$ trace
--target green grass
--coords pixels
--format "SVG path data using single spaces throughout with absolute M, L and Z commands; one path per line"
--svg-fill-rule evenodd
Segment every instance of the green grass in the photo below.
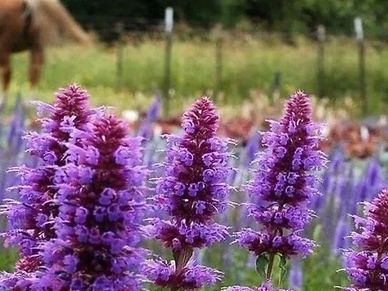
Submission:
M 124 49 L 123 66 L 124 72 L 122 89 L 117 89 L 116 62 L 116 52 L 114 48 L 107 49 L 100 45 L 87 47 L 69 46 L 50 48 L 47 53 L 47 64 L 37 93 L 40 99 L 52 100 L 52 91 L 71 82 L 77 82 L 89 90 L 96 105 L 110 105 L 120 109 L 131 108 L 144 108 L 150 101 L 149 97 L 161 87 L 163 77 L 164 43 L 158 40 L 146 40 L 135 44 L 128 42 Z M 268 94 L 271 90 L 274 74 L 280 71 L 282 78 L 281 96 L 286 96 L 296 89 L 303 89 L 313 95 L 317 90 L 317 50 L 316 43 L 300 38 L 294 46 L 284 44 L 276 38 L 265 37 L 256 39 L 250 36 L 234 38 L 230 36 L 223 43 L 223 73 L 222 92 L 224 103 L 239 104 L 255 90 Z M 193 39 L 189 41 L 175 40 L 173 46 L 172 69 L 172 85 L 171 96 L 173 110 L 178 111 L 191 100 L 206 92 L 211 95 L 215 87 L 215 46 L 213 42 Z M 325 95 L 335 102 L 349 96 L 358 99 L 358 64 L 356 44 L 352 40 L 337 38 L 327 42 L 325 53 L 325 77 L 324 81 Z M 383 112 L 388 108 L 388 53 L 383 46 L 378 49 L 370 45 L 367 48 L 367 90 L 372 112 Z M 28 89 L 26 74 L 28 58 L 26 53 L 15 56 L 13 60 L 15 77 L 12 87 L 13 93 L 20 89 L 24 92 Z

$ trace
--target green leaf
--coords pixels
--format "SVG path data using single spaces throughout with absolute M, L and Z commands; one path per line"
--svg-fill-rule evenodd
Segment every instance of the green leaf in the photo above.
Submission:
M 287 272 L 287 267 L 286 269 L 287 261 L 286 256 L 280 255 L 279 266 L 280 270 L 279 281 L 279 285 L 282 285 L 286 276 Z
M 264 278 L 266 277 L 267 265 L 268 267 L 269 260 L 268 255 L 264 254 L 259 256 L 258 256 L 256 260 L 256 269 L 259 274 Z

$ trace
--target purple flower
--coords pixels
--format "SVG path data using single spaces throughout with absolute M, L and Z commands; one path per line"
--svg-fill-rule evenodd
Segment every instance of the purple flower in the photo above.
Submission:
M 246 168 L 249 168 L 251 164 L 256 158 L 257 153 L 258 153 L 261 148 L 261 135 L 259 132 L 255 131 L 255 132 L 251 134 L 246 143 L 246 145 L 244 149 L 244 154 L 243 159 L 244 157 L 243 163 Z
M 113 116 L 106 115 L 96 117 L 92 122 L 93 127 L 88 138 L 84 139 L 80 143 L 69 146 L 66 155 L 78 157 L 60 169 L 65 173 L 57 181 L 56 187 L 65 191 L 58 191 L 58 199 L 61 203 L 55 226 L 57 238 L 50 243 L 43 246 L 42 251 L 46 270 L 43 279 L 47 275 L 57 274 L 60 279 L 63 290 L 120 290 L 124 291 L 140 290 L 142 283 L 142 278 L 139 273 L 143 262 L 145 251 L 137 247 L 142 239 L 141 224 L 146 208 L 143 196 L 144 182 L 146 172 L 141 165 L 141 151 L 140 138 L 128 138 L 128 129 L 125 123 Z M 89 159 L 89 153 L 93 153 L 93 158 Z M 72 190 L 68 191 L 69 186 Z
M 11 122 L 9 126 L 9 130 L 7 135 L 8 153 L 14 158 L 22 150 L 23 146 L 23 142 L 22 138 L 25 125 L 25 111 L 23 105 L 22 99 L 20 95 L 18 95 L 15 104 L 13 111 L 13 117 Z
M 289 280 L 289 284 L 292 289 L 297 290 L 302 290 L 303 284 L 303 273 L 301 265 L 301 262 L 298 260 L 296 260 L 292 262 L 290 269 Z
M 349 231 L 349 226 L 346 218 L 341 216 L 338 221 L 331 247 L 332 251 L 333 254 L 338 255 L 339 255 L 344 248 L 348 247 L 349 244 L 347 235 Z
M 189 290 L 198 289 L 205 285 L 209 286 L 214 285 L 217 281 L 221 279 L 222 273 L 210 268 L 204 266 L 196 265 L 191 261 L 190 261 L 182 268 L 178 270 L 175 264 L 175 262 L 169 263 L 162 261 L 150 261 L 145 268 L 148 278 L 153 281 L 156 285 L 167 288 L 172 288 L 178 290 Z
M 139 128 L 137 135 L 147 139 L 151 138 L 153 134 L 152 129 L 153 123 L 157 121 L 159 117 L 161 110 L 161 97 L 158 95 L 156 95 L 151 105 L 148 110 L 145 118 Z
M 79 130 L 87 130 L 89 121 L 93 113 L 88 107 L 88 93 L 75 85 L 71 85 L 67 88 L 60 90 L 56 95 L 56 101 L 53 106 L 41 103 L 37 104 L 41 115 L 46 114 L 40 120 L 42 124 L 42 133 L 31 133 L 26 136 L 28 152 L 39 159 L 38 167 L 30 168 L 23 166 L 17 169 L 21 180 L 20 184 L 14 188 L 19 190 L 19 201 L 8 200 L 3 212 L 7 215 L 9 223 L 9 230 L 6 236 L 6 245 L 19 247 L 21 257 L 16 266 L 17 272 L 33 272 L 41 266 L 42 260 L 38 253 L 41 244 L 56 237 L 53 225 L 55 218 L 58 214 L 58 207 L 54 201 L 57 191 L 53 183 L 57 169 L 65 165 L 67 148 L 66 144 L 71 138 L 67 130 L 62 129 L 62 123 L 69 118 L 72 118 L 71 128 Z
M 151 235 L 162 242 L 164 246 L 172 250 L 175 263 L 174 267 L 168 263 L 151 262 L 150 269 L 154 275 L 149 275 L 149 279 L 157 285 L 172 288 L 201 288 L 205 285 L 213 285 L 220 277 L 218 272 L 205 267 L 188 265 L 194 249 L 208 247 L 224 239 L 227 234 L 227 228 L 222 225 L 215 223 L 214 218 L 217 213 L 221 213 L 227 205 L 226 197 L 230 187 L 225 183 L 230 169 L 227 164 L 229 155 L 226 151 L 227 147 L 226 142 L 216 137 L 216 131 L 218 127 L 218 118 L 215 107 L 211 101 L 205 97 L 195 102 L 191 109 L 184 114 L 182 121 L 182 127 L 185 132 L 182 138 L 172 136 L 168 138 L 167 160 L 164 167 L 165 176 L 160 178 L 156 186 L 156 199 L 160 208 L 170 217 L 170 221 L 158 219 L 152 221 Z
M 345 267 L 351 283 L 352 290 L 386 290 L 388 287 L 388 255 L 387 257 L 388 247 L 387 243 L 388 237 L 388 217 L 387 213 L 388 205 L 388 188 L 385 188 L 377 197 L 373 199 L 371 203 L 365 203 L 364 218 L 355 216 L 355 224 L 358 232 L 353 232 L 351 236 L 353 241 L 354 249 L 350 249 L 345 252 Z
M 228 287 L 222 290 L 227 291 L 288 291 L 288 289 L 282 289 L 274 288 L 271 281 L 265 281 L 267 282 L 263 282 L 261 286 L 259 287 L 254 288 L 238 286 Z
M 301 237 L 304 226 L 311 220 L 313 212 L 307 208 L 307 204 L 318 194 L 318 179 L 315 172 L 321 169 L 326 160 L 324 154 L 318 150 L 318 144 L 321 139 L 320 127 L 312 122 L 312 113 L 309 96 L 299 91 L 290 97 L 285 106 L 284 114 L 279 122 L 270 121 L 270 131 L 264 134 L 262 140 L 265 150 L 256 161 L 257 167 L 254 177 L 247 187 L 252 203 L 249 207 L 250 216 L 260 225 L 259 230 L 245 229 L 236 234 L 238 244 L 252 252 L 259 258 L 264 258 L 269 267 L 262 268 L 267 280 L 271 280 L 272 267 L 275 256 L 279 256 L 284 263 L 287 258 L 295 256 L 307 256 L 311 254 L 315 245 L 314 241 Z

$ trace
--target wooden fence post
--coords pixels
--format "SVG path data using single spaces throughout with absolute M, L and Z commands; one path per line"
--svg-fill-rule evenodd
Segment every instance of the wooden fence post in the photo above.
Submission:
M 118 90 L 122 89 L 123 83 L 123 56 L 124 42 L 123 38 L 124 30 L 124 26 L 122 22 L 117 22 L 115 26 L 115 30 L 118 36 L 117 46 L 116 67 L 116 87 Z
M 318 97 L 322 97 L 325 96 L 325 79 L 324 60 L 325 52 L 324 48 L 326 39 L 326 33 L 325 28 L 323 25 L 319 25 L 317 28 L 318 54 L 317 55 L 317 93 Z
M 218 23 L 214 29 L 215 45 L 215 82 L 214 97 L 217 101 L 218 100 L 219 94 L 223 89 L 223 77 L 222 73 L 223 69 L 223 56 L 222 52 L 223 46 L 223 34 L 222 25 Z
M 273 80 L 271 86 L 270 97 L 269 95 L 271 105 L 274 105 L 278 100 L 279 102 L 280 96 L 281 86 L 282 80 L 282 76 L 281 72 L 277 71 L 278 72 L 275 72 L 273 76 Z
M 365 41 L 363 28 L 362 21 L 360 17 L 356 17 L 354 20 L 354 25 L 358 47 L 359 67 L 359 93 L 362 104 L 362 112 L 365 116 L 368 112 L 368 104 L 366 82 L 366 75 L 365 52 Z
M 165 114 L 168 115 L 170 108 L 170 97 L 171 77 L 171 63 L 172 45 L 172 41 L 173 23 L 174 25 L 173 18 L 173 8 L 169 7 L 165 11 L 165 52 L 164 73 L 163 94 L 165 109 Z

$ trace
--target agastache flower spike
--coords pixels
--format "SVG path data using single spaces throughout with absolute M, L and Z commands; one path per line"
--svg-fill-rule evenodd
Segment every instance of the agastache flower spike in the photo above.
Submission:
M 67 149 L 66 144 L 71 138 L 70 129 L 74 130 L 87 131 L 90 118 L 94 112 L 88 108 L 88 93 L 76 85 L 70 85 L 67 89 L 62 89 L 56 93 L 56 101 L 53 106 L 42 103 L 38 104 L 39 113 L 46 116 L 40 119 L 42 126 L 41 133 L 31 133 L 26 136 L 28 152 L 40 159 L 37 168 L 30 168 L 23 166 L 17 169 L 12 169 L 17 171 L 21 179 L 21 185 L 14 187 L 20 194 L 20 201 L 7 200 L 1 211 L 8 216 L 9 230 L 6 236 L 6 245 L 19 247 L 20 253 L 20 258 L 16 266 L 16 272 L 32 273 L 42 265 L 42 259 L 38 253 L 41 243 L 56 237 L 53 225 L 55 218 L 58 214 L 58 207 L 54 201 L 57 193 L 53 184 L 56 174 L 57 168 L 64 166 L 66 162 L 65 158 Z M 79 141 L 75 140 L 75 145 Z
M 57 277 L 60 282 L 61 289 L 50 286 L 54 290 L 103 290 L 136 291 L 141 289 L 143 279 L 139 274 L 144 258 L 145 251 L 137 247 L 142 239 L 141 224 L 146 207 L 143 195 L 146 171 L 141 165 L 141 138 L 128 138 L 128 126 L 113 115 L 98 116 L 93 123 L 94 128 L 90 137 L 83 140 L 81 145 L 68 145 L 67 157 L 70 161 L 56 177 L 56 186 L 58 190 L 58 199 L 61 203 L 55 227 L 58 238 L 45 246 L 42 252 L 46 268 L 45 273 L 40 276 L 38 287 L 43 288 L 50 278 Z
M 385 188 L 380 194 L 369 203 L 367 202 L 364 203 L 364 218 L 356 216 L 354 217 L 356 228 L 359 232 L 353 232 L 351 235 L 353 241 L 354 249 L 347 250 L 344 255 L 345 259 L 345 268 L 351 283 L 351 287 L 344 289 L 349 290 L 368 290 L 375 291 L 388 289 L 388 217 L 387 213 L 388 205 L 388 188 Z
M 182 124 L 185 133 L 182 138 L 172 137 L 168 138 L 167 160 L 164 168 L 166 175 L 159 180 L 156 187 L 157 196 L 156 201 L 160 201 L 160 206 L 169 216 L 170 220 L 153 219 L 151 235 L 162 242 L 164 246 L 172 250 L 174 262 L 170 263 L 159 260 L 150 262 L 146 269 L 149 279 L 159 286 L 171 288 L 173 290 L 188 290 L 201 288 L 206 285 L 214 285 L 221 275 L 218 271 L 202 266 L 197 265 L 192 259 L 193 249 L 208 247 L 224 239 L 227 234 L 227 228 L 214 222 L 214 216 L 224 210 L 227 204 L 226 197 L 230 187 L 225 183 L 231 168 L 227 167 L 228 156 L 226 142 L 216 136 L 216 131 L 218 127 L 218 118 L 215 107 L 209 99 L 202 97 L 183 115 Z
M 311 121 L 312 112 L 309 97 L 302 92 L 298 91 L 286 102 L 284 114 L 279 122 L 271 121 L 270 126 L 270 131 L 264 134 L 263 143 L 266 148 L 263 154 L 259 155 L 253 181 L 248 185 L 247 189 L 251 197 L 252 203 L 249 208 L 250 215 L 260 226 L 257 230 L 245 229 L 236 234 L 238 244 L 254 253 L 258 259 L 258 266 L 266 280 L 271 280 L 275 256 L 279 256 L 283 270 L 287 259 L 293 256 L 300 256 L 304 257 L 312 253 L 315 242 L 301 236 L 302 229 L 311 219 L 313 212 L 307 208 L 307 204 L 311 201 L 312 197 L 318 194 L 316 171 L 322 168 L 326 160 L 323 154 L 318 149 L 318 144 L 321 138 L 319 133 L 320 127 Z

